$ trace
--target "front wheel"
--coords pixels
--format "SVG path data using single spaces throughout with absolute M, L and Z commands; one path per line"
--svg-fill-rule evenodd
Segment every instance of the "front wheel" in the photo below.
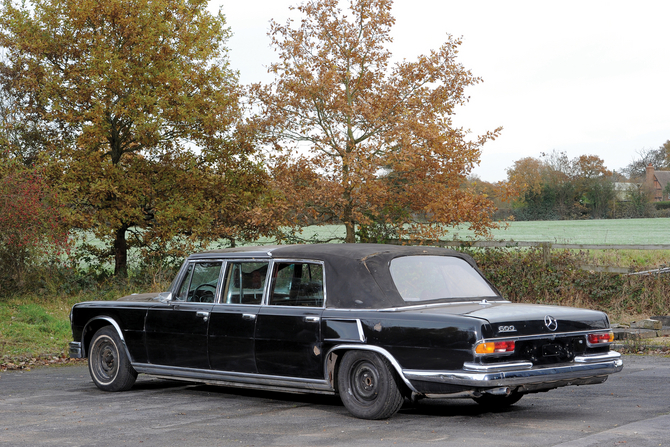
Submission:
M 96 386 L 100 389 L 106 391 L 124 391 L 130 389 L 133 385 L 137 377 L 137 373 L 132 367 L 117 332 L 110 326 L 105 326 L 97 331 L 94 335 L 90 346 L 88 364 L 90 374 Z
M 385 419 L 390 417 L 400 409 L 404 400 L 397 385 L 397 373 L 385 358 L 371 351 L 348 351 L 343 357 L 338 372 L 338 387 L 341 400 L 349 412 L 356 417 L 364 419 Z
M 518 402 L 523 396 L 523 394 L 513 390 L 509 395 L 498 395 L 484 394 L 478 398 L 473 398 L 474 400 L 488 411 L 501 411 Z

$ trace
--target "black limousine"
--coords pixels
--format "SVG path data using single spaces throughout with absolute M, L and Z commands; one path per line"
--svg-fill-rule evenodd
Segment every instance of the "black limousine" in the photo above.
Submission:
M 406 399 L 433 398 L 470 398 L 490 408 L 503 408 L 516 402 L 524 395 L 564 386 L 601 383 L 624 366 L 619 353 L 610 350 L 613 337 L 608 318 L 603 312 L 556 306 L 517 304 L 505 300 L 493 285 L 486 280 L 469 256 L 448 249 L 365 244 L 310 245 L 243 247 L 194 254 L 187 259 L 167 292 L 127 296 L 115 301 L 82 302 L 74 305 L 70 316 L 74 342 L 70 342 L 70 357 L 88 357 L 90 374 L 98 389 L 117 392 L 132 388 L 138 373 L 172 379 L 281 391 L 338 394 L 347 409 L 357 418 L 382 419 L 394 415 Z

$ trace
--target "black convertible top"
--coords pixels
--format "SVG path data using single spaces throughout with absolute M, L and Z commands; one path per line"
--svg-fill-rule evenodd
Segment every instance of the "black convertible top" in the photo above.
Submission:
M 191 258 L 229 257 L 291 259 L 324 261 L 327 299 L 326 306 L 334 308 L 348 308 L 371 309 L 408 306 L 396 289 L 389 270 L 390 261 L 396 258 L 406 256 L 425 255 L 458 257 L 466 261 L 476 269 L 476 264 L 470 256 L 456 251 L 442 248 L 418 246 L 404 246 L 377 244 L 310 244 L 304 245 L 240 247 L 213 251 L 192 255 Z

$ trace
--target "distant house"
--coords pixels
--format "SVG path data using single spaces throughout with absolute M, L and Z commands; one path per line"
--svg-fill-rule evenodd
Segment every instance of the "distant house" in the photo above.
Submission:
M 665 189 L 670 181 L 670 171 L 656 171 L 650 162 L 646 169 L 646 175 L 645 182 L 652 191 L 652 201 L 663 201 L 664 198 L 668 198 L 668 194 Z

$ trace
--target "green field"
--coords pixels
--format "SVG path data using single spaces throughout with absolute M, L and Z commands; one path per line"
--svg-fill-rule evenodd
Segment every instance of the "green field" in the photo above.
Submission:
M 614 219 L 592 220 L 550 221 L 534 221 L 510 222 L 507 228 L 492 231 L 495 240 L 535 241 L 570 244 L 670 244 L 670 218 L 650 218 L 648 219 Z M 456 239 L 468 239 L 472 237 L 472 232 L 458 230 Z
M 563 221 L 529 221 L 502 223 L 500 229 L 491 231 L 495 240 L 533 241 L 572 244 L 670 244 L 670 218 L 650 218 L 646 219 L 567 220 Z M 304 228 L 301 237 L 309 241 L 315 235 L 321 240 L 339 237 L 344 238 L 345 233 L 344 226 L 334 225 L 312 226 Z M 474 234 L 465 227 L 451 229 L 445 239 L 452 240 L 468 240 L 477 239 Z M 260 240 L 259 243 L 264 244 L 273 243 L 269 240 Z

